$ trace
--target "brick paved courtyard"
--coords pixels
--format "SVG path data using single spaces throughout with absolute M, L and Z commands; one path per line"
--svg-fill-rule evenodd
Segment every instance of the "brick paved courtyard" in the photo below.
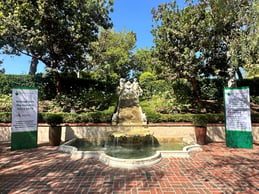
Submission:
M 131 170 L 112 168 L 105 165 L 95 159 L 85 159 L 75 160 L 71 159 L 67 153 L 62 153 L 57 151 L 57 147 L 53 147 L 46 145 L 41 145 L 37 148 L 33 149 L 14 151 L 10 151 L 10 142 L 0 142 L 0 193 L 86 193 L 132 193 L 148 194 L 163 193 L 224 193 L 259 193 L 259 145 L 254 145 L 254 150 L 226 148 L 225 144 L 221 143 L 214 143 L 202 147 L 203 151 L 192 153 L 190 159 L 185 159 L 165 158 L 159 163 L 150 168 L 135 170 Z

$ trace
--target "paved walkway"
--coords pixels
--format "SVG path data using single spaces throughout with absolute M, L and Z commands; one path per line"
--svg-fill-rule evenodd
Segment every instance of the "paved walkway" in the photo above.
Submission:
M 116 169 L 106 166 L 95 159 L 89 159 L 71 160 L 68 154 L 58 152 L 56 147 L 51 147 L 47 145 L 40 145 L 37 149 L 32 149 L 16 151 L 10 151 L 10 142 L 0 142 L 0 193 L 95 193 L 107 193 L 122 194 L 126 193 L 133 194 L 137 193 L 141 194 L 170 193 L 215 193 L 259 193 L 259 145 L 254 145 L 254 150 L 226 148 L 224 143 L 214 143 L 202 147 L 203 151 L 192 153 L 190 159 L 185 159 L 165 158 L 159 163 L 150 168 L 135 170 Z

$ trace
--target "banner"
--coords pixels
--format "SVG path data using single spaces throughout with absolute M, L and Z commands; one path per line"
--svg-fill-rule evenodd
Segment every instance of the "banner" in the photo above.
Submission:
M 38 90 L 35 88 L 21 87 L 17 87 L 12 89 L 12 123 L 11 130 L 12 128 L 11 141 L 11 150 L 31 148 L 37 147 L 37 139 L 38 117 Z
M 226 143 L 228 147 L 243 148 L 249 148 L 251 149 L 253 145 L 251 118 L 250 104 L 249 87 L 242 87 L 240 88 L 224 88 L 225 115 L 226 142 Z

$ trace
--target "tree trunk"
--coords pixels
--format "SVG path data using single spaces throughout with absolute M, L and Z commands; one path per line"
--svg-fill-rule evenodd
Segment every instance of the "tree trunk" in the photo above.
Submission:
M 197 80 L 193 77 L 189 79 L 191 80 L 190 81 L 192 85 L 193 89 L 194 97 L 198 107 L 200 108 L 201 107 L 201 103 L 200 98 L 198 93 Z
M 29 75 L 35 75 L 35 74 L 37 71 L 38 59 L 33 57 L 31 61 L 29 73 Z
M 55 73 L 56 85 L 56 90 L 57 96 L 60 96 L 61 92 L 61 79 L 60 75 L 58 71 L 53 72 Z

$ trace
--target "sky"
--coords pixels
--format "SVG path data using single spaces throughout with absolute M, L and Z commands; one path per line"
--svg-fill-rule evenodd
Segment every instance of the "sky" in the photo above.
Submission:
M 151 12 L 152 8 L 157 8 L 161 4 L 169 2 L 172 2 L 172 0 L 114 0 L 114 12 L 110 15 L 113 23 L 113 27 L 116 32 L 123 31 L 123 30 L 136 32 L 137 37 L 136 48 L 151 48 L 153 44 L 153 38 L 151 33 L 153 21 L 152 20 L 152 16 Z M 5 74 L 28 74 L 31 58 L 26 56 L 18 56 L 0 55 L 0 59 L 4 61 L 1 68 L 5 68 Z M 44 72 L 44 64 L 40 63 L 38 65 L 37 73 Z M 177 3 L 180 7 L 184 7 L 184 0 L 178 0 Z

